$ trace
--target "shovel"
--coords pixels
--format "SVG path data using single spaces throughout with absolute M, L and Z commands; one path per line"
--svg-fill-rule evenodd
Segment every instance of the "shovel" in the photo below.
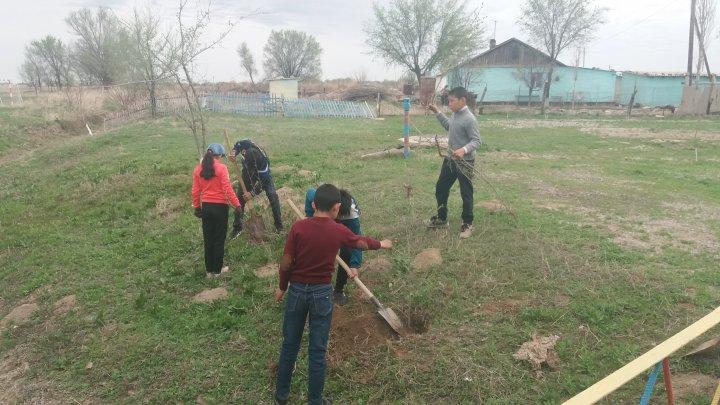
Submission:
M 357 276 L 352 278 L 355 283 L 371 301 L 375 306 L 379 314 L 386 322 L 398 335 L 402 335 L 403 327 L 402 322 L 392 309 L 383 305 L 364 284 Z M 299 218 L 302 219 L 305 217 L 292 200 L 288 199 L 288 203 Z M 336 262 L 345 270 L 348 275 L 350 275 L 351 271 L 347 264 L 341 259 L 339 255 L 336 255 Z
M 250 212 L 250 217 L 245 224 L 253 240 L 259 241 L 263 240 L 266 228 L 264 222 L 263 217 L 252 211 L 250 200 L 245 202 L 247 210 Z M 243 194 L 247 193 L 247 189 L 242 176 L 242 172 L 237 162 L 237 156 L 233 162 L 236 169 L 239 181 Z M 224 129 L 224 136 L 229 152 L 232 148 L 228 134 L 227 129 Z

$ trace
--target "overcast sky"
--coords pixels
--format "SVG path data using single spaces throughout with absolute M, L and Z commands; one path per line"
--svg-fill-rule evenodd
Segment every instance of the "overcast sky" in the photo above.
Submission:
M 323 79 L 351 77 L 359 71 L 365 71 L 369 79 L 397 79 L 403 70 L 389 66 L 383 61 L 372 59 L 364 42 L 363 26 L 372 16 L 372 0 L 216 0 L 212 3 L 215 23 L 211 30 L 218 32 L 229 19 L 235 20 L 254 11 L 261 13 L 242 20 L 220 46 L 204 55 L 199 67 L 203 78 L 212 81 L 247 80 L 241 69 L 235 50 L 242 41 L 247 42 L 262 71 L 262 49 L 271 30 L 294 29 L 307 32 L 315 36 L 323 49 L 322 58 Z M 596 0 L 597 5 L 607 8 L 607 23 L 600 28 L 595 39 L 586 46 L 585 66 L 620 70 L 665 71 L 684 72 L 686 68 L 690 0 Z M 15 0 L 0 0 L 0 80 L 19 81 L 18 68 L 22 64 L 24 45 L 49 33 L 70 42 L 73 38 L 64 19 L 71 11 L 83 7 L 105 6 L 113 8 L 121 18 L 127 17 L 134 6 L 143 6 L 150 3 L 171 22 L 178 0 L 32 0 L 28 3 Z M 497 21 L 496 38 L 499 43 L 511 37 L 528 40 L 515 24 L 524 0 L 481 1 L 469 0 L 468 6 L 479 8 L 485 19 L 486 38 L 490 38 Z M 711 70 L 720 70 L 720 41 L 715 35 L 707 50 Z M 569 65 L 573 62 L 572 51 L 560 55 L 560 60 Z

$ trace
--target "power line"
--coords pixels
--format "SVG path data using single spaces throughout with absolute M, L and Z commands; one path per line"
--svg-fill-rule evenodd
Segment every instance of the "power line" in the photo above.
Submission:
M 649 15 L 642 19 L 637 21 L 629 26 L 619 31 L 604 38 L 605 39 L 611 39 L 636 27 L 649 20 L 661 12 L 666 10 L 669 5 L 676 3 L 676 0 L 672 0 L 657 8 L 655 12 Z

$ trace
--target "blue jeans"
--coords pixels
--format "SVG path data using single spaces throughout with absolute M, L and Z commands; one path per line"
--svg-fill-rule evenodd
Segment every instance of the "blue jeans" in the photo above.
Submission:
M 284 400 L 288 399 L 294 365 L 300 348 L 304 327 L 309 313 L 308 374 L 308 402 L 313 405 L 322 403 L 322 395 L 325 381 L 326 363 L 326 354 L 332 318 L 333 305 L 331 284 L 304 284 L 292 282 L 286 293 L 285 308 L 283 324 L 283 342 L 278 367 L 275 395 L 277 399 Z

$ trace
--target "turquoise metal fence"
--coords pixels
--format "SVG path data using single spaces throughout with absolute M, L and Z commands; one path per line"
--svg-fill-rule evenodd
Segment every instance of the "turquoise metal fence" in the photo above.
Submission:
M 263 94 L 223 93 L 211 93 L 205 96 L 205 107 L 213 111 L 258 116 L 278 116 L 311 118 L 315 117 L 338 118 L 374 118 L 373 110 L 364 102 L 357 102 L 315 99 L 306 99 L 288 100 Z

